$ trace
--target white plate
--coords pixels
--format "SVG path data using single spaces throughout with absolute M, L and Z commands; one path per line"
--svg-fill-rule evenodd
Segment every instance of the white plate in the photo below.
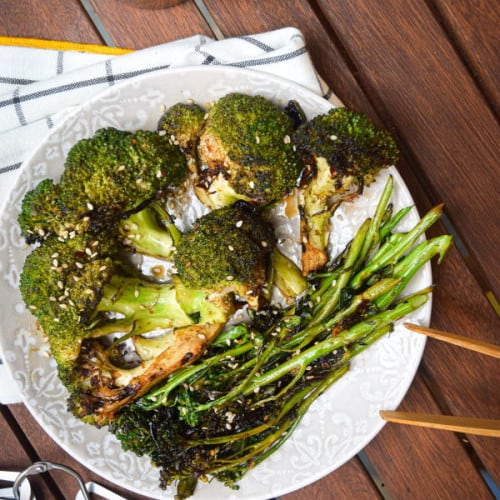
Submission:
M 91 136 L 99 128 L 110 126 L 131 130 L 140 128 L 155 129 L 162 108 L 190 98 L 203 105 L 233 91 L 262 95 L 282 105 L 290 99 L 298 99 L 309 118 L 332 107 L 326 100 L 295 84 L 263 73 L 226 67 L 195 67 L 145 75 L 133 81 L 112 87 L 79 108 L 52 131 L 25 163 L 17 183 L 6 205 L 0 224 L 0 342 L 5 360 L 18 384 L 23 400 L 35 418 L 50 436 L 73 457 L 89 468 L 119 485 L 141 494 L 156 497 L 175 494 L 173 487 L 165 492 L 158 488 L 158 472 L 150 466 L 148 459 L 123 452 L 114 437 L 104 429 L 96 429 L 73 418 L 66 410 L 66 393 L 57 377 L 54 363 L 48 355 L 46 345 L 35 331 L 35 322 L 24 306 L 18 291 L 18 277 L 29 249 L 20 236 L 16 220 L 24 194 L 45 177 L 59 178 L 67 151 L 80 139 Z M 268 499 L 296 490 L 324 476 L 346 462 L 365 446 L 384 427 L 377 410 L 396 408 L 410 386 L 421 358 L 425 342 L 424 337 L 397 329 L 355 359 L 349 372 L 313 405 L 291 438 L 273 455 L 243 478 L 238 491 L 231 490 L 216 482 L 199 485 L 195 499 Z M 356 204 L 347 204 L 335 215 L 336 234 L 342 238 L 336 241 L 336 248 L 340 248 L 351 238 L 354 228 L 373 210 L 384 182 L 386 171 Z M 413 205 L 413 200 L 397 171 L 391 168 L 396 184 L 394 200 L 396 207 Z M 413 279 L 411 290 L 419 289 L 432 283 L 429 264 Z M 412 322 L 428 324 L 432 307 L 430 301 L 410 318 Z M 407 228 L 419 219 L 415 209 L 406 219 Z

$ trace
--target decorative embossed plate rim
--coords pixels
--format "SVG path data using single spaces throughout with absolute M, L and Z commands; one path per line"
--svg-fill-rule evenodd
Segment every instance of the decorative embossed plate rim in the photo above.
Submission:
M 75 142 L 94 133 L 99 127 L 112 126 L 125 129 L 155 128 L 163 106 L 190 98 L 204 105 L 231 91 L 263 95 L 279 104 L 284 104 L 290 99 L 298 100 L 309 117 L 328 111 L 332 105 L 321 97 L 292 82 L 265 73 L 229 67 L 193 67 L 176 69 L 145 75 L 108 89 L 80 107 L 61 121 L 41 143 L 25 163 L 0 219 L 0 295 L 0 343 L 4 359 L 19 387 L 24 403 L 46 432 L 73 457 L 98 474 L 134 492 L 158 498 L 174 494 L 174 487 L 162 492 L 158 487 L 158 474 L 146 459 L 122 451 L 115 438 L 104 429 L 96 429 L 79 421 L 65 411 L 65 390 L 57 378 L 54 362 L 48 355 L 47 346 L 35 332 L 34 320 L 24 307 L 18 291 L 18 278 L 28 249 L 20 237 L 16 221 L 24 194 L 43 178 L 60 176 L 64 156 Z M 419 364 L 425 344 L 424 337 L 404 331 L 400 324 L 394 331 L 355 359 L 349 372 L 313 405 L 289 440 L 273 455 L 243 478 L 236 492 L 216 482 L 200 484 L 195 497 L 201 499 L 266 499 L 285 494 L 307 485 L 341 466 L 371 441 L 384 425 L 377 410 L 396 408 L 409 388 Z M 335 236 L 332 240 L 332 251 L 337 252 L 350 240 L 355 226 L 373 210 L 388 172 L 386 170 L 355 204 L 346 204 L 337 211 L 333 220 Z M 397 171 L 391 168 L 395 181 L 394 203 L 397 208 L 413 204 L 412 197 Z M 411 291 L 431 285 L 431 267 L 427 264 L 411 282 Z M 431 312 L 431 301 L 407 319 L 422 324 L 428 324 Z M 414 208 L 404 222 L 407 228 L 419 219 Z

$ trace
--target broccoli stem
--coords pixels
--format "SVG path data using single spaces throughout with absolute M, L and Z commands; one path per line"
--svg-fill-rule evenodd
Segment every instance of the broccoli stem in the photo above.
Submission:
M 385 241 L 386 239 L 399 223 L 411 210 L 414 207 L 410 206 L 407 206 L 398 211 L 392 218 L 382 224 L 380 230 L 380 241 Z
M 443 235 L 422 243 L 417 246 L 405 257 L 401 261 L 397 263 L 392 272 L 392 276 L 399 278 L 398 284 L 389 291 L 375 300 L 375 303 L 379 309 L 384 309 L 390 305 L 400 293 L 404 290 L 411 279 L 424 263 L 428 261 L 436 255 L 439 255 L 438 263 L 440 263 L 452 242 L 452 237 L 449 235 Z
M 162 319 L 169 318 L 175 326 L 182 326 L 194 323 L 177 302 L 175 287 L 171 284 L 158 285 L 134 278 L 115 276 L 104 286 L 102 298 L 96 308 L 96 312 L 117 314 L 128 321 L 144 319 L 150 320 L 154 318 Z
M 348 345 L 360 339 L 378 329 L 388 326 L 397 320 L 421 307 L 428 299 L 427 293 L 420 295 L 414 295 L 396 305 L 393 309 L 388 310 L 373 316 L 366 320 L 360 322 L 347 330 L 340 332 L 337 336 L 328 338 L 314 345 L 264 374 L 254 378 L 253 380 L 247 387 L 243 394 L 249 394 L 255 390 L 276 381 L 291 372 L 297 370 L 303 372 L 307 366 L 317 359 L 330 353 L 334 350 Z
M 370 260 L 370 263 L 356 275 L 354 277 L 351 283 L 352 288 L 358 289 L 364 281 L 373 274 L 384 267 L 395 263 L 403 254 L 409 250 L 420 236 L 441 217 L 443 205 L 441 204 L 428 211 L 424 216 L 408 233 L 399 235 L 395 241 L 387 241 L 375 254 Z
M 136 213 L 132 214 L 126 219 L 120 222 L 119 229 L 122 236 L 124 244 L 131 247 L 135 252 L 161 259 L 168 259 L 172 257 L 175 247 L 180 237 L 180 233 L 171 220 L 165 209 L 157 202 L 152 202 L 149 206 Z
M 272 279 L 273 283 L 281 292 L 285 299 L 296 299 L 306 288 L 307 284 L 307 280 L 304 278 L 300 269 L 294 262 L 275 248 L 271 254 L 272 262 Z
M 344 263 L 343 268 L 333 285 L 324 295 L 309 325 L 312 326 L 322 323 L 337 306 L 340 300 L 341 293 L 349 281 L 353 272 L 356 263 L 362 250 L 370 225 L 370 221 L 368 218 L 360 227 L 356 233 L 349 247 Z
M 190 365 L 178 370 L 169 377 L 167 383 L 150 392 L 137 403 L 146 410 L 151 410 L 158 407 L 166 402 L 171 392 L 189 380 L 191 381 L 195 380 L 200 376 L 209 368 L 216 365 L 226 358 L 235 358 L 246 353 L 256 347 L 252 342 L 247 342 L 232 349 L 227 350 L 220 354 L 201 360 L 196 364 Z

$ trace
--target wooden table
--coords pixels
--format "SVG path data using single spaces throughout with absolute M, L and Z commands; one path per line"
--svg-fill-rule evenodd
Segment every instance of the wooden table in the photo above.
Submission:
M 456 243 L 441 266 L 434 265 L 435 284 L 432 326 L 491 342 L 499 342 L 498 304 L 500 261 L 498 257 L 499 213 L 498 209 L 500 140 L 497 118 L 500 66 L 498 57 L 500 14 L 499 4 L 493 1 L 451 0 L 303 0 L 216 0 L 192 1 L 164 10 L 142 10 L 117 0 L 0 0 L 0 35 L 30 37 L 119 46 L 137 49 L 199 33 L 218 38 L 261 32 L 293 24 L 304 32 L 316 68 L 345 105 L 366 113 L 393 132 L 403 152 L 399 168 L 422 212 L 442 200 L 446 205 L 446 218 L 431 233 L 452 232 Z M 388 424 L 363 452 L 325 478 L 301 490 L 285 496 L 285 500 L 370 498 L 419 499 L 485 499 L 494 497 L 487 481 L 500 483 L 500 440 L 491 438 Z M 401 405 L 400 410 L 494 418 L 500 418 L 499 361 L 430 339 L 414 383 Z M 71 465 L 87 480 L 103 480 L 76 462 L 47 437 L 22 404 L 0 406 L 0 469 L 21 470 L 40 458 Z M 35 478 L 38 498 L 74 498 L 76 483 L 56 472 Z M 140 499 L 111 484 L 111 488 L 129 498 Z

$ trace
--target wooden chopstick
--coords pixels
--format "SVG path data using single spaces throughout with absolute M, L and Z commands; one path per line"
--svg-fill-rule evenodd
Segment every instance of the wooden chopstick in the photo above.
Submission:
M 386 421 L 391 422 L 423 427 L 473 434 L 492 437 L 500 437 L 500 420 L 454 416 L 414 413 L 385 410 L 380 410 L 380 416 Z
M 452 333 L 425 327 L 409 323 L 404 323 L 404 326 L 408 329 L 445 342 L 487 355 L 497 358 L 500 358 L 500 346 L 499 346 L 482 341 L 470 338 Z

